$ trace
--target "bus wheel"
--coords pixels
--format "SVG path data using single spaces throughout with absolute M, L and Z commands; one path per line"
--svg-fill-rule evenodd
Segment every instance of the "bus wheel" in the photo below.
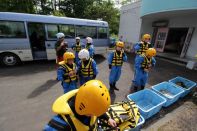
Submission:
M 12 53 L 5 53 L 0 56 L 1 63 L 5 66 L 13 66 L 17 65 L 21 62 L 19 57 L 16 55 Z

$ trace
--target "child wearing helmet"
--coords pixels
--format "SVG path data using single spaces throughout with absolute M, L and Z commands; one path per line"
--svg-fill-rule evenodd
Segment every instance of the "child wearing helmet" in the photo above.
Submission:
M 133 82 L 131 86 L 130 93 L 132 92 L 132 87 L 134 91 L 135 92 L 139 90 L 143 90 L 146 84 L 148 78 L 148 74 L 150 70 L 150 69 L 154 67 L 156 63 L 156 61 L 154 57 L 155 55 L 156 57 L 156 50 L 153 48 L 148 48 L 150 49 L 146 50 L 146 53 L 141 55 L 137 58 L 136 57 L 135 64 L 135 73 Z
M 109 70 L 110 69 L 111 69 L 109 77 L 110 91 L 112 93 L 114 93 L 114 90 L 120 90 L 116 87 L 116 83 L 119 79 L 121 74 L 121 70 L 123 62 L 126 62 L 127 60 L 127 56 L 124 52 L 123 47 L 124 49 L 124 43 L 119 41 L 116 44 L 116 50 L 108 55 Z
M 60 81 L 62 81 L 62 85 L 63 87 L 64 93 L 66 93 L 72 90 L 77 88 L 77 67 L 75 63 L 74 64 L 74 59 L 75 57 L 73 53 L 71 52 L 68 52 L 64 53 L 63 57 L 64 61 L 60 62 L 59 63 L 59 67 L 57 71 L 57 79 Z
M 97 80 L 92 80 L 87 82 L 78 89 L 69 92 L 59 97 L 53 104 L 52 108 L 53 112 L 57 114 L 57 115 L 52 118 L 46 126 L 45 125 L 44 131 L 64 131 L 62 130 L 69 131 L 92 131 L 96 130 L 97 126 L 97 118 L 100 117 L 103 119 L 107 120 L 110 125 L 114 127 L 116 127 L 116 122 L 112 119 L 108 117 L 105 113 L 109 107 L 111 103 L 111 101 L 109 93 L 106 86 L 101 82 Z
M 75 51 L 75 63 L 77 64 L 79 61 L 80 60 L 78 56 L 79 51 L 83 48 L 85 48 L 85 47 L 80 41 L 80 37 L 77 37 L 75 38 L 76 42 L 73 46 L 72 44 L 72 50 Z
M 147 49 L 152 47 L 151 43 L 150 42 L 151 37 L 150 34 L 144 34 L 142 37 L 142 38 L 141 42 L 138 43 L 134 45 L 134 49 L 136 54 L 136 58 L 140 55 L 145 53 Z
M 57 42 L 55 44 L 55 48 L 57 57 L 56 62 L 57 60 L 57 64 L 62 61 L 63 61 L 63 56 L 66 51 L 67 51 L 68 43 L 64 41 L 65 34 L 64 36 L 64 34 L 60 32 L 61 33 L 58 33 L 56 34 L 57 38 Z
M 91 37 L 87 37 L 86 40 L 86 48 L 89 52 L 90 57 L 93 58 L 95 50 L 94 51 L 93 41 Z
M 79 53 L 78 55 L 80 59 L 79 63 L 78 64 L 78 70 L 80 81 L 80 85 L 82 85 L 86 82 L 90 80 L 95 79 L 98 73 L 98 70 L 96 62 L 95 63 L 94 59 L 90 58 L 90 57 L 89 53 L 87 49 L 82 49 Z

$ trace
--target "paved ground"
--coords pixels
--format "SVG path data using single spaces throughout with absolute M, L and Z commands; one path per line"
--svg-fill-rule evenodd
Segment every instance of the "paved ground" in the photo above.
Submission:
M 4 67 L 0 67 L 0 131 L 13 131 L 17 130 L 22 131 L 34 131 L 41 130 L 43 127 L 49 120 L 53 114 L 51 110 L 51 106 L 55 99 L 63 93 L 59 82 L 55 81 L 56 73 L 54 66 L 55 61 L 37 61 L 35 62 L 27 62 L 23 65 L 18 67 L 8 68 Z M 147 87 L 149 87 L 160 82 L 168 80 L 179 75 L 185 77 L 194 81 L 197 81 L 197 71 L 193 71 L 189 70 L 182 66 L 178 66 L 174 64 L 158 59 L 156 68 L 150 72 L 150 76 Z M 122 74 L 121 78 L 117 84 L 118 88 L 120 88 L 120 92 L 116 92 L 116 95 L 112 97 L 113 101 L 121 101 L 125 99 L 125 95 L 128 93 L 130 84 L 133 77 L 133 63 L 134 59 L 133 55 L 129 55 L 129 61 L 123 65 Z M 98 66 L 100 72 L 97 78 L 102 81 L 108 86 L 108 81 L 109 71 L 106 59 L 106 57 L 96 56 L 95 60 L 96 59 Z
M 168 113 L 167 114 L 151 124 L 149 124 L 149 126 L 143 128 L 142 131 L 196 131 L 197 129 L 197 124 L 196 126 L 197 118 L 197 107 L 194 103 L 190 101 L 187 101 L 183 103 L 182 102 L 181 106 L 176 107 L 175 109 Z M 175 104 L 171 106 L 175 106 L 177 104 Z M 179 100 L 178 104 L 180 102 Z M 156 117 L 155 115 L 154 117 Z

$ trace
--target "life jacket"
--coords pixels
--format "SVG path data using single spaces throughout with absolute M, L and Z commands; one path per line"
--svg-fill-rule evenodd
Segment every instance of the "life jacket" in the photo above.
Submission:
M 135 128 L 138 123 L 138 122 L 140 118 L 140 114 L 138 109 L 136 105 L 133 101 L 126 101 L 124 102 L 119 102 L 112 105 L 110 105 L 110 106 L 107 113 L 106 114 L 111 118 L 116 121 L 117 126 L 119 127 L 120 131 L 125 131 L 123 130 Z M 106 130 L 110 127 L 107 122 L 106 120 L 99 119 L 100 123 L 99 123 L 102 127 L 103 125 L 104 130 Z
M 97 118 L 96 116 L 92 116 L 90 119 L 90 121 L 89 126 L 88 126 L 84 124 L 79 120 L 75 117 L 75 115 L 71 109 L 68 102 L 72 97 L 76 96 L 76 95 L 78 91 L 78 89 L 74 90 L 73 90 L 63 95 L 56 100 L 53 105 L 52 109 L 55 113 L 60 115 L 63 119 L 64 120 L 69 124 L 72 129 L 72 131 L 93 131 L 97 130 L 95 128 L 97 127 L 96 122 L 97 124 Z
M 121 52 L 118 56 L 118 54 L 115 50 L 114 55 L 112 61 L 112 66 L 122 66 L 123 62 L 123 53 Z
M 93 60 L 94 59 L 90 58 L 87 65 L 85 66 L 84 62 L 82 60 L 81 63 L 81 73 L 83 76 L 84 77 L 93 77 L 94 74 L 92 66 Z
M 72 48 L 77 52 L 79 52 L 82 48 L 81 44 L 79 42 L 78 46 L 76 43 L 75 46 Z
M 77 79 L 76 70 L 76 65 L 77 64 L 73 63 L 73 68 L 70 68 L 64 61 L 59 63 L 62 68 L 63 68 L 65 72 L 64 77 L 64 79 L 65 77 L 64 82 L 68 83 L 76 80 Z
M 139 51 L 138 49 L 136 53 L 139 55 L 144 54 L 146 51 L 147 50 L 149 49 L 150 43 L 140 42 L 139 47 L 140 45 L 140 47 Z
M 92 44 L 86 44 L 86 49 L 89 50 L 91 45 Z
M 144 58 L 144 60 L 141 64 L 141 67 L 145 69 L 149 69 L 149 65 L 153 64 L 152 63 L 152 58 L 147 58 L 144 54 L 140 55 Z

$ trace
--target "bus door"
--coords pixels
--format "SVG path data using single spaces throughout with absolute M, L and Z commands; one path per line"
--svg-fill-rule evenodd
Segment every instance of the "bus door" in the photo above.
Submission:
M 27 23 L 28 30 L 29 40 L 31 44 L 32 53 L 34 60 L 44 59 L 48 59 L 47 58 L 45 43 L 45 28 L 44 24 L 40 23 L 30 22 Z

